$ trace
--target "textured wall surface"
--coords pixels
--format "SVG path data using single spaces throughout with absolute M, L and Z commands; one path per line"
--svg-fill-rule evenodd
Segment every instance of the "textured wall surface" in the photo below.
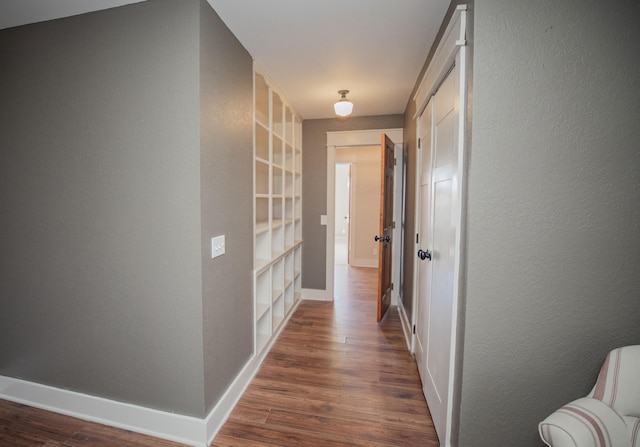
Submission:
M 464 447 L 504 446 L 541 447 L 536 424 L 562 404 L 588 393 L 607 351 L 619 345 L 640 344 L 640 92 L 640 59 L 638 53 L 640 10 L 636 2 L 491 0 L 475 2 L 475 24 L 473 138 L 470 165 L 469 193 L 467 304 L 459 446 Z
M 252 135 L 253 97 L 252 58 L 232 34 L 205 0 L 201 0 L 201 86 L 200 105 L 201 109 L 202 263 L 203 288 L 205 413 L 210 411 L 251 355 L 253 351 L 252 244 L 253 219 L 251 174 L 253 161 Z M 211 237 L 223 234 L 226 240 L 226 252 L 222 257 L 211 259 Z
M 0 374 L 182 414 L 201 416 L 203 408 L 203 374 L 199 140 L 198 1 L 159 0 L 53 21 L 0 31 L 0 189 L 2 265 L 0 269 Z
M 325 290 L 326 280 L 326 226 L 320 225 L 320 216 L 326 214 L 327 178 L 326 132 L 392 128 L 401 128 L 403 124 L 403 115 L 386 115 L 366 117 L 352 117 L 345 119 L 327 119 L 303 120 L 303 202 L 303 227 L 302 288 Z

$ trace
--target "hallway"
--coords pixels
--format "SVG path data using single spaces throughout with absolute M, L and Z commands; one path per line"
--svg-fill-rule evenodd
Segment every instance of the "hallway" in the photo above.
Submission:
M 421 390 L 416 365 L 406 347 L 397 311 L 393 307 L 380 325 L 375 323 L 376 313 L 375 291 L 377 282 L 376 269 L 350 267 L 340 264 L 336 269 L 336 302 L 303 301 L 276 342 L 263 365 L 214 441 L 211 447 L 309 447 L 350 446 L 389 447 L 404 446 L 438 447 L 438 442 Z M 94 423 L 7 401 L 0 400 L 0 447 L 176 447 L 180 444 Z
M 398 313 L 393 307 L 381 324 L 376 324 L 376 298 L 377 270 L 337 265 L 335 275 L 335 302 L 303 301 L 271 350 L 258 373 L 214 441 L 212 447 L 367 446 L 379 447 L 402 446 L 416 446 L 435 447 L 439 445 L 420 386 L 420 381 L 415 363 L 407 350 Z

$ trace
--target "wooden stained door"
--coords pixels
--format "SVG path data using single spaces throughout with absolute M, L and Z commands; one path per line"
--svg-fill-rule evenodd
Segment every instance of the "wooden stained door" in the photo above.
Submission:
M 378 301 L 377 322 L 381 321 L 389 307 L 391 302 L 392 288 L 392 244 L 393 222 L 393 203 L 394 181 L 394 144 L 384 132 L 381 136 L 381 183 L 380 206 L 380 221 L 379 232 L 375 239 L 379 242 L 380 246 L 378 252 L 379 259 L 378 266 Z

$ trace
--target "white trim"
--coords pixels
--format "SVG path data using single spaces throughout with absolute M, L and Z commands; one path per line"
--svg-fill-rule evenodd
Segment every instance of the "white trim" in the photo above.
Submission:
M 261 365 L 282 331 L 285 327 L 301 301 L 296 301 L 279 327 L 272 335 L 270 340 L 260 353 L 253 355 L 238 374 L 232 383 L 227 389 L 218 402 L 205 419 L 206 427 L 206 437 L 207 441 L 204 447 L 209 446 L 226 421 L 251 382 L 259 370 Z
M 228 418 L 242 396 L 259 370 L 267 355 L 277 340 L 301 302 L 301 299 L 294 303 L 282 322 L 272 335 L 269 341 L 259 353 L 252 356 L 245 366 L 240 372 L 219 401 L 206 418 L 206 436 L 207 442 L 204 447 L 209 446 Z
M 207 443 L 205 421 L 201 419 L 157 410 L 80 393 L 22 380 L 9 377 L 0 376 L 0 398 L 63 414 L 77 418 L 121 428 L 197 447 L 206 447 Z
M 408 350 L 413 353 L 413 348 L 412 344 L 413 340 L 411 326 L 408 319 L 405 309 L 403 305 L 397 306 L 405 339 L 407 346 Z
M 400 286 L 402 284 L 401 277 L 401 267 L 404 245 L 404 237 L 402 225 L 404 218 L 403 214 L 404 210 L 404 187 L 405 181 L 403 168 L 404 162 L 404 155 L 403 144 L 395 144 L 394 155 L 395 159 L 394 176 L 394 218 L 395 227 L 392 231 L 393 248 L 392 261 L 392 281 L 394 285 L 392 292 L 392 305 L 403 307 L 401 298 L 403 293 Z
M 463 279 L 460 274 L 462 261 L 461 240 L 464 227 L 462 220 L 464 199 L 465 146 L 466 98 L 462 95 L 466 94 L 466 66 L 465 62 L 466 48 L 462 47 L 456 53 L 455 62 L 456 66 L 454 72 L 457 76 L 458 101 L 457 146 L 457 171 L 454 175 L 458 178 L 458 200 L 454 207 L 454 214 L 453 218 L 457 227 L 454 244 L 454 251 L 457 256 L 453 267 L 452 314 L 448 388 L 447 395 L 447 406 L 448 410 L 443 447 L 450 447 L 453 434 L 453 407 L 456 384 L 456 364 L 459 351 L 457 337 L 459 319 L 458 308 L 460 297 L 460 283 Z
M 334 265 L 335 247 L 334 243 L 335 229 L 335 153 L 337 147 L 370 146 L 378 146 L 380 143 L 380 137 L 383 132 L 393 141 L 396 147 L 403 144 L 403 128 L 397 128 L 395 129 L 378 129 L 332 132 L 327 132 L 327 220 L 326 239 L 325 243 L 326 249 L 326 277 L 325 282 L 326 294 L 332 301 L 334 294 Z M 399 260 L 393 258 L 392 263 L 399 262 Z M 395 283 L 400 283 L 394 278 Z M 394 208 L 398 205 L 394 203 Z
M 459 304 L 461 298 L 460 284 L 465 280 L 462 276 L 462 238 L 467 229 L 463 218 L 465 214 L 464 202 L 466 203 L 465 195 L 466 187 L 466 153 L 467 108 L 468 94 L 467 85 L 468 67 L 467 62 L 468 52 L 466 46 L 461 46 L 456 56 L 455 62 L 458 68 L 459 84 L 458 100 L 459 98 L 458 111 L 459 118 L 458 127 L 458 160 L 457 164 L 458 190 L 458 202 L 455 209 L 458 228 L 456 234 L 454 251 L 457 255 L 454 267 L 454 281 L 452 311 L 453 316 L 450 352 L 451 352 L 449 369 L 450 373 L 448 395 L 448 402 L 449 414 L 447 418 L 447 432 L 444 447 L 450 447 L 453 436 L 453 419 L 456 384 L 456 367 L 458 360 L 458 354 L 462 348 L 458 340 L 458 327 L 460 318 L 459 311 Z
M 278 95 L 280 100 L 288 107 L 293 115 L 301 120 L 300 116 L 299 116 L 294 107 L 293 108 L 282 91 L 269 75 L 265 74 L 267 73 L 258 62 L 254 58 L 253 62 L 254 78 L 254 87 L 255 85 L 255 72 L 259 73 L 265 80 L 270 88 L 274 92 Z M 255 122 L 255 107 L 254 109 L 254 124 Z M 271 113 L 271 104 L 270 106 L 270 115 Z
M 261 354 L 252 356 L 239 373 L 215 406 L 208 415 L 205 420 L 207 446 L 211 444 L 215 436 L 222 427 L 228 418 L 250 383 L 258 371 L 269 349 L 264 349 Z
M 327 206 L 326 211 L 327 215 L 326 236 L 325 247 L 326 245 L 325 274 L 325 287 L 327 300 L 333 301 L 335 292 L 334 287 L 335 240 L 335 158 L 336 146 L 327 146 Z M 328 131 L 327 133 L 327 141 L 330 137 Z
M 378 268 L 378 261 L 377 256 L 375 259 L 357 258 L 352 259 L 350 263 L 351 266 L 357 267 Z
M 453 65 L 457 51 L 458 46 L 466 46 L 466 17 L 467 5 L 458 5 L 444 33 L 431 62 L 424 75 L 413 99 L 416 104 L 416 111 L 413 117 L 415 121 L 422 113 L 430 98 L 446 76 L 450 67 Z
M 306 289 L 302 288 L 302 300 L 321 301 L 332 301 L 334 296 L 327 294 L 327 290 L 317 289 Z
M 258 371 L 266 356 L 293 314 L 301 301 L 297 301 L 266 347 L 257 355 L 253 355 L 247 362 L 215 406 L 204 419 L 167 412 L 53 387 L 10 377 L 0 376 L 0 398 L 74 417 L 136 432 L 196 447 L 206 447 L 210 445 Z
M 414 206 L 414 228 L 416 236 L 411 235 L 413 239 L 413 248 L 411 256 L 417 256 L 417 252 L 419 245 L 417 238 L 420 231 L 421 220 L 421 190 L 420 186 L 422 166 L 422 148 L 420 143 L 420 147 L 416 147 L 415 185 Z M 414 259 L 412 281 L 412 317 L 410 323 L 412 327 L 418 327 L 418 314 L 417 310 L 419 305 L 418 301 L 419 295 L 419 267 L 415 257 Z M 416 130 L 416 142 L 420 142 L 421 134 L 421 114 L 417 117 Z M 415 355 L 417 334 L 412 331 L 410 352 Z
M 347 131 L 333 131 L 327 132 L 327 147 L 331 146 L 338 147 L 363 146 L 378 146 L 380 143 L 380 133 L 386 133 L 395 144 L 403 142 L 403 129 L 401 128 L 388 129 L 359 130 Z

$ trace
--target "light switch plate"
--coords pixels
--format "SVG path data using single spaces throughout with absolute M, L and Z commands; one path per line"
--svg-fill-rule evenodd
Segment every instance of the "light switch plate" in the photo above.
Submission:
M 214 258 L 222 255 L 225 254 L 225 237 L 223 234 L 222 236 L 218 236 L 211 239 L 211 246 L 212 258 Z

